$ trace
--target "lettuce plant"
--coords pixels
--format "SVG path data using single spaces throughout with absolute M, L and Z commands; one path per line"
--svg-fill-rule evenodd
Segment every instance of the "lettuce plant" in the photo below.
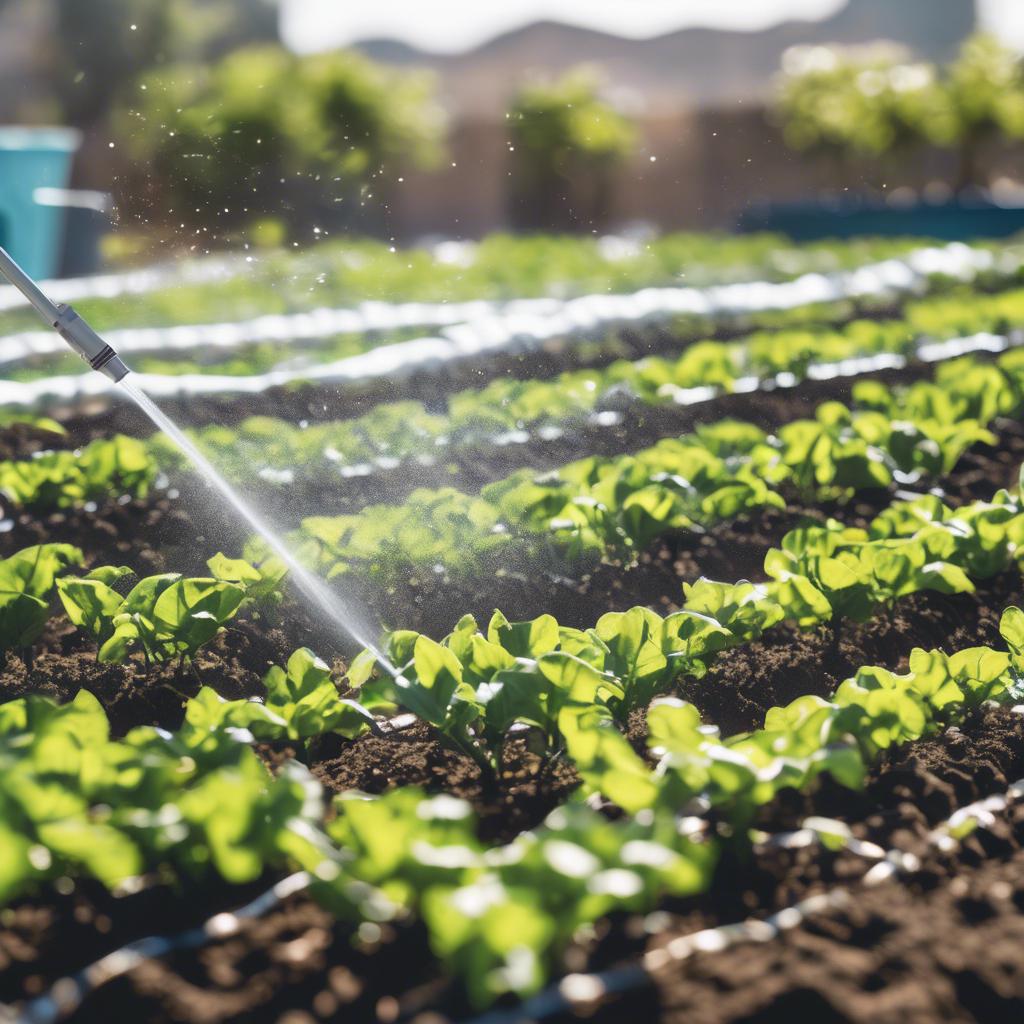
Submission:
M 664 894 L 687 896 L 704 890 L 710 882 L 719 850 L 714 842 L 698 843 L 680 836 L 672 814 L 660 813 L 643 821 L 610 821 L 584 805 L 568 804 L 552 812 L 540 827 L 522 834 L 508 846 L 485 851 L 476 838 L 472 810 L 466 802 L 444 795 L 428 797 L 412 789 L 399 789 L 378 797 L 348 792 L 335 799 L 336 818 L 328 827 L 331 837 L 354 858 L 349 871 L 379 888 L 397 902 L 418 910 L 429 929 L 433 951 L 465 982 L 471 1002 L 482 1007 L 508 991 L 524 997 L 542 986 L 558 955 L 580 929 L 617 908 L 645 911 Z
M 927 527 L 912 536 L 870 540 L 866 531 L 844 527 L 832 519 L 826 525 L 801 527 L 789 532 L 783 539 L 781 548 L 770 550 L 765 559 L 765 572 L 778 581 L 788 581 L 795 575 L 810 581 L 831 606 L 836 639 L 843 618 L 863 623 L 873 616 L 880 605 L 890 607 L 899 597 L 927 589 L 949 594 L 973 591 L 974 586 L 962 568 L 953 561 L 935 557 L 936 550 L 954 559 L 959 545 L 951 533 L 932 534 Z
M 252 882 L 269 870 L 297 865 L 317 875 L 316 891 L 338 912 L 355 915 L 355 900 L 373 897 L 366 884 L 356 889 L 341 873 L 342 857 L 324 835 L 319 785 L 294 762 L 271 776 L 253 749 L 224 730 L 208 731 L 186 725 L 177 734 L 146 727 L 135 729 L 122 740 L 112 740 L 106 715 L 94 695 L 82 690 L 70 703 L 59 706 L 46 699 L 32 696 L 0 705 L 0 837 L 5 847 L 0 863 L 0 901 L 13 897 L 36 883 L 66 875 L 94 877 L 110 888 L 148 871 L 174 871 L 178 876 L 200 878 L 215 872 L 232 884 Z M 383 913 L 386 901 L 379 900 L 374 913 Z
M 287 565 L 277 556 L 268 557 L 257 565 L 242 558 L 230 558 L 219 552 L 207 561 L 207 566 L 215 579 L 235 584 L 245 589 L 245 601 L 264 607 L 276 606 L 283 598 L 282 583 L 288 572 Z
M 300 648 L 289 657 L 286 668 L 273 665 L 262 680 L 267 695 L 261 700 L 224 700 L 210 687 L 203 687 L 187 706 L 186 719 L 195 730 L 211 732 L 225 728 L 246 729 L 257 739 L 302 741 L 333 732 L 351 739 L 375 725 L 372 714 L 356 701 L 339 696 L 328 666 L 307 648 Z
M 235 615 L 246 593 L 243 588 L 235 584 L 211 578 L 186 578 L 174 572 L 143 578 L 124 597 L 111 585 L 131 571 L 126 568 L 102 567 L 80 578 L 69 577 L 58 580 L 58 593 L 72 623 L 86 631 L 99 645 L 98 660 L 102 662 L 123 662 L 134 650 L 141 650 L 147 663 L 164 661 L 175 657 L 189 659 Z
M 0 493 L 16 506 L 39 509 L 75 506 L 90 500 L 100 500 L 128 494 L 138 498 L 146 495 L 156 476 L 156 464 L 143 441 L 118 434 L 113 438 L 94 441 L 77 452 L 65 450 L 46 452 L 30 459 L 0 462 Z
M 784 788 L 806 790 L 822 772 L 849 788 L 861 786 L 867 768 L 889 747 L 909 743 L 958 722 L 987 700 L 1007 701 L 1020 699 L 1024 646 L 1024 612 L 1014 607 L 1005 611 L 999 626 L 1010 652 L 983 647 L 965 649 L 950 655 L 938 650 L 913 650 L 907 673 L 895 673 L 880 667 L 864 666 L 838 687 L 830 701 L 809 694 L 768 712 L 762 729 L 722 739 L 715 727 L 704 725 L 696 708 L 681 700 L 661 698 L 653 703 L 647 716 L 649 747 L 659 763 L 652 772 L 606 715 L 594 714 L 575 731 L 568 732 L 569 752 L 582 778 L 585 792 L 600 792 L 630 813 L 654 809 L 711 809 L 737 827 L 748 827 L 758 807 L 770 801 Z
M 29 649 L 42 632 L 50 613 L 50 594 L 58 575 L 73 565 L 81 565 L 84 557 L 79 549 L 69 544 L 45 544 L 25 548 L 6 559 L 0 560 L 0 664 L 10 649 Z

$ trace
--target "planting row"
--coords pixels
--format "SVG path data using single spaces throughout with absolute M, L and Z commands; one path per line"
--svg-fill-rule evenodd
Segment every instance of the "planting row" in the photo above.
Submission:
M 655 538 L 675 529 L 701 530 L 754 509 L 786 506 L 785 493 L 805 499 L 842 497 L 860 491 L 933 480 L 950 471 L 966 448 L 978 442 L 996 443 L 983 424 L 1022 405 L 1016 353 L 1009 353 L 996 365 L 960 360 L 939 368 L 936 381 L 894 391 L 870 380 L 859 383 L 853 392 L 862 408 L 851 410 L 833 401 L 820 406 L 814 419 L 789 422 L 772 435 L 739 421 L 722 421 L 632 455 L 584 459 L 542 477 L 525 470 L 484 488 L 476 498 L 451 489 L 415 491 L 402 505 L 373 507 L 366 514 L 307 518 L 292 540 L 301 557 L 327 575 L 368 574 L 371 581 L 395 586 L 411 573 L 471 577 L 510 566 L 567 561 L 586 564 L 599 559 L 634 559 Z M 65 506 L 123 493 L 145 494 L 156 471 L 141 442 L 126 437 L 87 445 L 80 456 L 65 451 L 0 465 L 0 489 L 17 503 L 38 508 Z M 266 553 L 256 541 L 247 553 L 258 565 Z M 272 559 L 258 571 L 276 576 Z
M 255 472 L 267 483 L 290 484 L 297 476 L 339 472 L 355 476 L 408 458 L 435 459 L 447 449 L 525 440 L 534 433 L 546 438 L 572 427 L 585 417 L 603 423 L 628 403 L 652 404 L 682 402 L 719 392 L 748 389 L 753 381 L 800 380 L 824 368 L 863 363 L 879 356 L 879 366 L 893 363 L 883 357 L 914 358 L 921 348 L 919 338 L 946 338 L 965 331 L 1006 334 L 1024 321 L 1024 292 L 1014 291 L 1000 295 L 935 299 L 909 305 L 902 321 L 855 321 L 840 330 L 808 329 L 756 334 L 735 343 L 704 342 L 691 346 L 675 362 L 659 358 L 617 362 L 605 369 L 565 372 L 553 381 L 498 379 L 483 389 L 463 391 L 450 397 L 443 412 L 430 413 L 420 402 L 382 404 L 354 420 L 298 426 L 270 417 L 251 417 L 235 427 L 211 426 L 191 432 L 194 440 L 224 473 L 237 482 L 251 481 Z M 180 465 L 180 454 L 162 435 L 154 435 L 147 446 L 165 469 Z M 32 495 L 30 486 L 11 486 L 5 493 L 16 503 L 46 508 L 45 497 Z M 68 457 L 58 455 L 27 473 L 53 475 L 54 466 L 71 466 Z M 8 476 L 23 472 L 4 463 Z
M 613 415 L 628 404 L 684 403 L 712 394 L 750 388 L 755 381 L 773 382 L 781 375 L 798 382 L 824 368 L 889 356 L 897 359 L 877 359 L 880 366 L 917 358 L 922 342 L 980 333 L 1006 335 L 1024 324 L 1024 292 L 1017 290 L 1000 295 L 938 298 L 910 304 L 899 321 L 856 320 L 839 329 L 814 327 L 758 333 L 731 343 L 706 341 L 690 345 L 677 359 L 651 357 L 636 361 L 618 361 L 605 368 L 567 371 L 550 381 L 498 378 L 483 389 L 465 390 L 449 397 L 440 411 L 430 411 L 419 402 L 386 403 L 355 419 L 298 426 L 274 417 L 252 416 L 234 427 L 215 425 L 191 431 L 192 438 L 225 474 L 241 483 L 260 473 L 265 481 L 286 484 L 305 473 L 361 474 L 378 465 L 411 458 L 443 458 L 448 448 L 524 439 L 523 434 L 571 429 L 582 419 Z M 163 465 L 172 465 L 177 457 L 168 444 L 155 437 L 152 441 Z
M 85 923 L 102 884 L 128 899 L 99 896 L 97 952 L 205 916 L 299 870 L 252 906 L 272 906 L 284 894 L 308 891 L 299 904 L 279 904 L 289 940 L 298 935 L 284 987 L 260 976 L 259 957 L 237 965 L 262 1004 L 285 988 L 295 1006 L 294 975 L 329 964 L 334 991 L 361 991 L 369 1013 L 382 983 L 349 974 L 345 950 L 315 953 L 325 931 L 351 953 L 401 936 L 416 956 L 358 953 L 387 975 L 397 962 L 414 966 L 390 993 L 423 985 L 426 1000 L 445 999 L 437 964 L 419 965 L 427 940 L 447 976 L 481 1007 L 504 994 L 530 995 L 599 934 L 617 935 L 628 914 L 685 905 L 682 926 L 717 924 L 790 903 L 805 887 L 860 876 L 865 839 L 905 847 L 895 810 L 876 831 L 864 810 L 918 802 L 904 772 L 886 780 L 899 788 L 888 802 L 856 794 L 928 737 L 954 750 L 954 725 L 975 730 L 1024 696 L 1024 617 L 1018 571 L 1024 542 L 1024 509 L 1016 491 L 976 502 L 1019 461 L 1007 419 L 1024 407 L 1024 359 L 958 360 L 939 366 L 934 382 L 916 381 L 919 369 L 862 382 L 852 404 L 826 402 L 812 418 L 790 422 L 797 396 L 752 396 L 754 424 L 723 420 L 623 457 L 585 458 L 542 475 L 528 470 L 469 493 L 419 490 L 400 510 L 416 512 L 416 502 L 437 511 L 420 522 L 389 522 L 383 506 L 357 519 L 318 517 L 303 526 L 306 556 L 360 590 L 404 583 L 411 566 L 417 576 L 587 568 L 602 559 L 601 580 L 625 575 L 618 566 L 652 557 L 653 541 L 664 534 L 697 552 L 702 532 L 735 518 L 753 537 L 744 555 L 671 565 L 681 611 L 661 615 L 603 589 L 600 609 L 552 602 L 486 618 L 455 586 L 443 606 L 451 618 L 439 630 L 410 606 L 406 620 L 438 637 L 462 608 L 473 608 L 444 639 L 399 629 L 384 646 L 396 676 L 365 651 L 341 672 L 308 649 L 332 651 L 334 639 L 311 633 L 281 565 L 218 526 L 189 519 L 161 474 L 180 468 L 151 442 L 124 437 L 0 464 L 5 504 L 25 508 L 3 546 L 74 538 L 76 545 L 49 542 L 0 560 L 0 677 L 7 695 L 56 693 L 68 704 L 33 695 L 0 704 L 0 866 L 5 998 L 38 995 L 29 1012 L 74 1011 L 66 983 L 49 993 L 44 988 L 82 960 L 62 928 L 62 957 L 39 956 L 47 913 Z M 572 424 L 581 404 L 589 414 L 616 412 L 615 395 L 640 393 L 640 403 L 685 400 L 686 372 L 740 392 L 756 365 L 767 376 L 813 377 L 811 350 L 826 340 L 835 359 L 919 355 L 920 335 L 972 330 L 971 323 L 1007 332 L 1020 319 L 1018 294 L 958 306 L 927 303 L 933 319 L 695 347 L 702 360 L 562 378 L 544 397 L 539 383 L 456 396 L 406 457 L 439 447 L 457 419 L 468 444 L 476 435 Z M 814 853 L 772 875 L 768 850 L 787 851 L 795 823 L 803 840 L 839 854 Z M 22 454 L 56 424 L 22 421 L 10 430 Z M 185 909 L 131 923 L 165 888 Z M 956 499 L 897 490 L 942 483 Z M 166 562 L 145 553 L 145 536 L 159 534 Z M 820 522 L 800 522 L 801 502 L 819 502 Z M 637 949 L 638 935 L 589 962 Z M 209 937 L 229 933 L 230 914 L 211 922 Z M 759 583 L 695 578 L 751 574 Z M 732 411 L 716 401 L 706 420 Z M 142 943 L 142 950 L 173 948 L 173 942 Z M 489 420 L 484 401 L 504 402 Z
M 701 530 L 757 508 L 786 506 L 783 490 L 817 500 L 898 484 L 919 484 L 950 471 L 966 448 L 978 442 L 995 443 L 983 425 L 1004 408 L 988 404 L 1005 400 L 1020 407 L 1019 386 L 999 368 L 975 363 L 951 364 L 940 372 L 940 384 L 921 383 L 895 393 L 871 381 L 854 388 L 866 407 L 852 410 L 834 401 L 819 406 L 814 419 L 790 422 L 771 435 L 750 424 L 729 420 L 697 428 L 694 434 L 666 440 L 638 453 L 607 458 L 589 457 L 541 476 L 523 469 L 471 496 L 451 489 L 414 491 L 402 505 L 372 506 L 359 514 L 308 517 L 290 539 L 303 558 L 328 576 L 369 573 L 380 585 L 395 585 L 410 575 L 474 576 L 555 559 L 556 563 L 635 558 L 654 538 L 677 529 Z M 248 553 L 259 560 L 264 551 L 254 542 Z
M 843 684 L 830 701 L 806 697 L 770 712 L 761 730 L 723 740 L 685 702 L 657 702 L 647 715 L 653 771 L 617 733 L 569 700 L 558 715 L 585 786 L 642 815 L 613 820 L 575 801 L 553 812 L 542 827 L 522 834 L 507 847 L 488 849 L 479 843 L 468 804 L 403 788 L 376 799 L 353 791 L 337 797 L 326 817 L 319 785 L 294 761 L 270 776 L 238 729 L 226 729 L 214 697 L 205 693 L 189 704 L 184 726 L 174 734 L 144 727 L 111 741 L 105 714 L 85 691 L 63 708 L 34 696 L 0 706 L 0 797 L 7 857 L 0 884 L 4 899 L 48 879 L 89 875 L 111 886 L 131 884 L 141 873 L 166 872 L 194 881 L 212 872 L 235 884 L 298 865 L 309 872 L 313 894 L 340 917 L 379 923 L 417 913 L 430 929 L 433 952 L 467 984 L 472 1000 L 483 1005 L 506 990 L 526 994 L 540 987 L 558 952 L 580 927 L 616 909 L 647 910 L 666 894 L 688 895 L 708 887 L 723 844 L 748 844 L 751 813 L 784 788 L 808 788 L 824 772 L 841 785 L 857 787 L 880 752 L 954 724 L 984 701 L 1014 700 L 1022 664 L 1024 613 L 1010 608 L 1001 625 L 1010 653 L 980 647 L 953 655 L 915 650 L 908 674 L 867 667 Z M 288 665 L 295 695 L 327 669 L 303 654 Z M 684 811 L 709 810 L 734 828 L 710 837 Z M 422 650 L 418 659 L 433 664 L 438 686 L 451 666 Z M 822 821 L 826 842 L 842 841 L 843 830 Z M 581 696 L 594 688 L 576 678 L 570 687 Z M 544 646 L 535 626 L 534 644 Z
M 158 359 L 189 350 L 202 351 L 200 363 L 175 358 L 171 377 L 159 372 L 145 377 L 146 388 L 158 396 L 186 393 L 252 393 L 308 381 L 361 382 L 424 370 L 466 359 L 536 350 L 580 335 L 599 336 L 615 324 L 625 326 L 676 320 L 677 329 L 695 337 L 766 310 L 793 309 L 854 298 L 865 307 L 958 280 L 1004 284 L 1019 277 L 1021 258 L 1007 251 L 999 262 L 989 252 L 951 246 L 944 250 L 922 250 L 909 254 L 906 262 L 888 261 L 834 279 L 811 274 L 790 283 L 724 286 L 711 289 L 676 288 L 648 289 L 629 295 L 596 294 L 569 300 L 520 300 L 498 309 L 466 309 L 445 305 L 425 318 L 444 323 L 436 336 L 395 342 L 388 332 L 408 330 L 426 317 L 418 307 L 401 306 L 382 318 L 379 311 L 324 310 L 287 317 L 269 317 L 243 322 L 105 332 L 107 340 L 124 354 L 155 353 Z M 54 395 L 68 398 L 110 390 L 108 382 L 87 377 L 55 376 L 61 367 L 46 364 L 47 354 L 59 353 L 69 368 L 67 353 L 53 334 L 42 331 L 0 338 L 0 360 L 17 362 L 28 357 L 34 365 L 15 374 L 20 379 L 0 388 L 0 402 L 30 405 Z M 263 373 L 216 374 L 217 352 L 225 353 L 239 371 L 246 368 L 230 352 L 239 346 L 270 342 L 278 346 L 300 340 L 334 339 L 315 343 L 322 351 L 296 355 Z M 254 355 L 272 362 L 274 350 L 265 346 Z
M 904 257 L 923 243 L 906 239 L 853 240 L 795 247 L 772 235 L 730 236 L 674 234 L 635 242 L 552 236 L 526 238 L 492 235 L 479 244 L 402 250 L 371 241 L 321 245 L 301 253 L 271 252 L 253 256 L 226 275 L 221 261 L 194 261 L 181 269 L 184 280 L 171 280 L 166 286 L 91 297 L 85 288 L 58 300 L 75 302 L 82 315 L 107 328 L 122 323 L 136 327 L 221 321 L 226 307 L 238 318 L 303 311 L 331 305 L 372 301 L 438 303 L 631 291 L 644 287 L 684 283 L 696 286 L 754 280 L 781 281 L 807 273 L 849 270 L 873 261 Z M 39 325 L 28 310 L 5 303 L 0 318 L 0 334 Z M 975 247 L 976 252 L 1001 252 L 1001 247 Z M 209 275 L 200 268 L 212 262 L 214 269 Z
M 299 719 L 272 706 L 281 703 L 280 693 L 267 703 L 222 703 L 220 717 L 267 739 L 308 737 L 337 727 L 353 734 L 373 726 L 372 712 L 410 709 L 486 770 L 498 771 L 511 725 L 529 722 L 553 751 L 565 744 L 560 722 L 567 701 L 578 705 L 584 692 L 620 725 L 683 675 L 701 678 L 721 651 L 750 642 L 784 620 L 807 630 L 831 622 L 835 645 L 844 621 L 863 622 L 907 595 L 927 590 L 950 594 L 973 591 L 972 580 L 989 579 L 1012 564 L 1024 537 L 1024 517 L 1017 501 L 1004 490 L 991 502 L 978 502 L 953 510 L 931 496 L 891 505 L 864 530 L 829 522 L 790 531 L 764 558 L 765 583 L 720 583 L 705 579 L 685 585 L 683 610 L 663 618 L 645 609 L 605 614 L 591 630 L 562 628 L 551 615 L 513 625 L 497 612 L 484 634 L 467 615 L 441 645 L 411 630 L 392 633 L 387 654 L 402 673 L 369 682 L 374 658 L 365 651 L 349 666 L 348 687 L 360 691 L 360 704 L 340 701 L 326 677 L 317 680 Z M 245 562 L 218 555 L 209 560 L 210 576 L 195 579 L 168 572 L 133 582 L 130 569 L 105 565 L 80 578 L 67 572 L 84 561 L 80 551 L 67 543 L 30 547 L 0 563 L 0 650 L 30 650 L 48 622 L 54 588 L 72 624 L 95 640 L 100 662 L 120 662 L 139 651 L 147 663 L 192 658 L 245 604 L 263 610 L 279 601 L 284 569 L 259 571 Z M 276 691 L 286 684 L 283 676 L 271 684 Z
M 944 338 L 962 331 L 1008 332 L 1024 320 L 1024 293 L 1017 291 L 995 296 L 935 300 L 910 306 L 904 320 L 888 322 L 856 321 L 838 331 L 808 330 L 756 335 L 735 343 L 706 342 L 691 346 L 674 362 L 656 358 L 616 363 L 603 370 L 571 371 L 552 381 L 498 379 L 482 390 L 463 391 L 449 398 L 445 413 L 430 413 L 419 403 L 382 404 L 358 419 L 297 427 L 269 417 L 252 417 L 235 428 L 215 426 L 192 432 L 195 441 L 225 474 L 236 480 L 251 479 L 254 469 L 267 481 L 291 482 L 299 466 L 317 474 L 338 470 L 359 474 L 376 462 L 386 465 L 415 456 L 430 456 L 447 446 L 481 444 L 534 431 L 546 437 L 590 414 L 610 416 L 626 402 L 652 403 L 685 401 L 694 393 L 748 389 L 753 380 L 802 379 L 818 367 L 856 362 L 875 356 L 913 357 L 919 347 L 919 336 Z M 69 455 L 57 454 L 37 460 L 30 469 L 10 462 L 0 464 L 0 475 L 9 481 L 21 475 L 27 478 L 21 485 L 0 480 L 0 487 L 15 504 L 47 508 L 49 488 L 32 486 L 31 479 L 58 481 L 61 475 L 74 473 Z M 155 435 L 148 447 L 165 468 L 180 464 L 180 454 L 163 435 Z M 1016 372 L 1021 360 L 1011 355 L 1002 360 L 1010 372 Z M 117 452 L 126 452 L 125 443 L 117 440 Z

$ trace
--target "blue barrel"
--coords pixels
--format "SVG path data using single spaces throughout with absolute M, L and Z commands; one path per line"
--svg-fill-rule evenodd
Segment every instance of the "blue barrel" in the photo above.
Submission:
M 33 278 L 42 279 L 53 277 L 59 268 L 64 228 L 64 212 L 63 207 L 36 202 L 37 189 L 64 189 L 69 182 L 72 158 L 80 143 L 80 135 L 76 130 L 54 127 L 0 126 L 0 243 Z
M 943 203 L 916 201 L 900 205 L 892 205 L 868 199 L 844 198 L 813 201 L 752 204 L 740 213 L 736 226 L 739 233 L 764 231 L 783 234 L 797 242 L 864 236 L 908 236 L 952 241 L 1004 237 L 1024 231 L 1024 206 L 1000 205 L 982 196 L 955 197 Z

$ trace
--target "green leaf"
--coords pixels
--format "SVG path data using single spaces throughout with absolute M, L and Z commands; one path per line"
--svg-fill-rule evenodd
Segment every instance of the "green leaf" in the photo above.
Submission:
M 139 875 L 145 866 L 138 849 L 128 836 L 107 825 L 81 820 L 69 820 L 45 822 L 38 826 L 38 835 L 41 842 L 62 859 L 81 866 L 104 884 L 111 888 L 127 879 Z
M 462 682 L 462 666 L 451 651 L 422 634 L 415 640 L 413 662 L 416 677 L 412 680 L 402 677 L 395 681 L 396 692 L 401 703 L 424 720 L 438 727 L 443 727 L 456 691 Z
M 376 664 L 376 655 L 370 649 L 363 649 L 350 663 L 345 677 L 349 687 L 354 690 L 358 690 L 370 677 Z
M 113 618 L 122 604 L 122 597 L 100 578 L 65 578 L 57 581 L 58 594 L 72 624 L 83 629 L 98 642 L 104 643 L 113 632 Z
M 599 672 L 582 659 L 560 652 L 552 652 L 541 656 L 536 662 L 542 675 L 557 687 L 561 695 L 561 702 L 569 701 L 580 704 L 593 704 L 601 697 L 615 697 L 621 700 L 625 693 L 618 681 L 611 675 Z
M 1024 612 L 1018 606 L 1011 606 L 1005 609 L 1000 620 L 999 631 L 1002 636 L 1014 653 L 1024 653 Z
M 495 611 L 488 628 L 487 640 L 503 648 L 514 657 L 538 658 L 542 655 L 555 650 L 559 642 L 558 622 L 550 615 L 544 615 L 526 622 L 510 623 L 499 611 Z

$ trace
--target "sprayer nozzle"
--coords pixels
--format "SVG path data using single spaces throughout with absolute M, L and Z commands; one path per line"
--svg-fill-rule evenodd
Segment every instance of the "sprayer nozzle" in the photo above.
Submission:
M 114 354 L 103 366 L 98 368 L 100 372 L 106 376 L 115 383 L 121 381 L 130 371 L 118 355 Z
M 113 349 L 68 305 L 57 305 L 58 314 L 53 326 L 75 352 L 79 354 L 93 369 L 102 373 L 114 382 L 118 382 L 130 371 Z

